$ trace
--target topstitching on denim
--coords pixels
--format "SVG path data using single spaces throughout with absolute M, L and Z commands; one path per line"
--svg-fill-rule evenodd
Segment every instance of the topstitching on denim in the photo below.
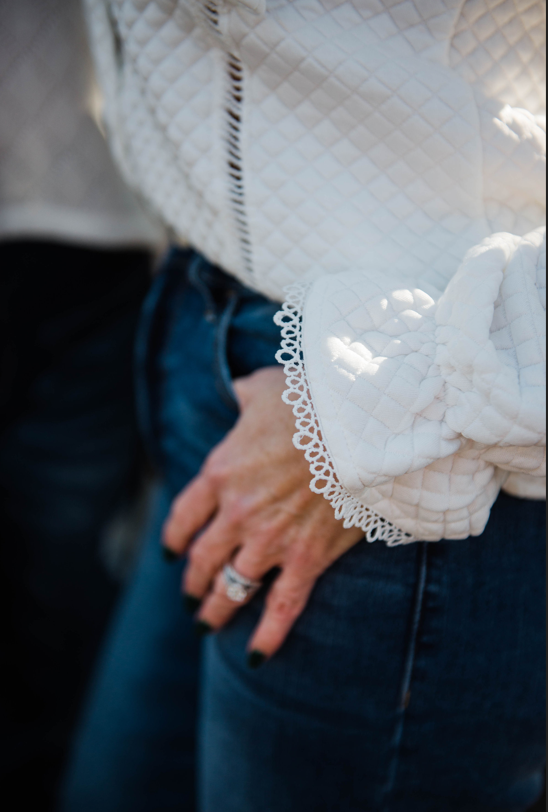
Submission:
M 209 323 L 215 323 L 217 319 L 217 310 L 215 300 L 208 284 L 204 277 L 202 272 L 207 269 L 207 261 L 196 252 L 188 263 L 187 274 L 189 283 L 201 294 L 204 299 L 205 306 L 204 317 Z
M 174 286 L 174 277 L 169 271 L 179 252 L 175 248 L 167 254 L 163 264 L 163 270 L 156 279 L 143 306 L 141 321 L 136 338 L 135 359 L 135 378 L 136 404 L 140 429 L 147 452 L 156 465 L 161 466 L 161 457 L 158 440 L 158 433 L 155 426 L 154 415 L 158 413 L 154 399 L 155 388 L 154 362 L 156 353 L 161 345 L 165 319 L 162 318 L 165 302 Z
M 405 659 L 400 694 L 399 715 L 394 733 L 393 745 L 394 749 L 394 755 L 388 771 L 387 783 L 384 792 L 384 803 L 381 812 L 390 812 L 392 794 L 395 788 L 406 717 L 406 712 L 411 700 L 411 688 L 414 666 L 416 658 L 419 631 L 424 611 L 426 587 L 427 586 L 429 557 L 428 558 L 429 545 L 426 541 L 418 545 L 418 565 L 416 586 L 410 622 L 408 644 Z
M 237 412 L 240 410 L 232 382 L 232 376 L 228 360 L 228 344 L 230 327 L 239 302 L 239 297 L 236 291 L 232 290 L 227 292 L 227 302 L 218 320 L 216 329 L 215 344 L 214 370 L 217 389 L 221 398 L 227 407 Z
M 205 307 L 204 317 L 215 329 L 213 371 L 217 390 L 222 401 L 229 409 L 237 413 L 239 406 L 232 383 L 232 376 L 228 359 L 228 344 L 231 325 L 240 300 L 241 284 L 216 268 L 200 256 L 196 254 L 188 265 L 188 280 L 204 297 Z

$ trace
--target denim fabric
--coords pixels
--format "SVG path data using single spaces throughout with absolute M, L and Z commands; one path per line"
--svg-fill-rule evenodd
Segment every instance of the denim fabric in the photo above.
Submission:
M 140 345 L 142 380 L 140 406 L 150 447 L 165 476 L 157 515 L 141 565 L 113 630 L 75 755 L 62 812 L 338 812 L 524 812 L 541 792 L 544 758 L 544 504 L 500 497 L 482 538 L 391 548 L 360 543 L 320 578 L 310 602 L 282 651 L 259 671 L 248 671 L 244 649 L 263 608 L 264 590 L 221 633 L 207 640 L 201 651 L 177 598 L 183 563 L 172 569 L 160 560 L 158 534 L 171 499 L 198 470 L 209 450 L 226 434 L 238 416 L 229 379 L 273 363 L 280 336 L 271 319 L 278 306 L 244 288 L 191 252 L 174 252 L 148 303 Z M 195 800 L 194 769 L 199 776 Z
M 119 589 L 103 565 L 100 554 L 103 531 L 131 494 L 142 457 L 133 398 L 133 349 L 140 310 L 149 285 L 151 260 L 147 252 L 95 250 L 40 241 L 19 241 L 0 245 L 0 351 L 3 363 L 0 372 L 0 599 L 2 607 L 2 690 L 0 694 L 0 790 L 3 806 L 10 797 L 18 799 L 12 808 L 46 811 L 53 807 L 57 783 L 80 702 L 103 633 Z

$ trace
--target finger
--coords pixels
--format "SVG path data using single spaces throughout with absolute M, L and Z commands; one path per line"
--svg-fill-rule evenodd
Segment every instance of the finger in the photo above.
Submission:
M 249 595 L 248 599 L 240 603 L 231 600 L 228 596 L 224 575 L 221 569 L 217 574 L 213 591 L 204 602 L 200 612 L 198 620 L 203 624 L 204 631 L 209 630 L 218 631 L 244 606 L 253 598 L 255 593 Z M 233 563 L 234 569 L 241 575 L 253 581 L 260 582 L 263 578 L 276 564 L 274 556 L 265 555 L 262 548 L 257 545 L 246 545 L 236 557 Z
M 190 548 L 188 556 L 189 561 L 183 577 L 183 589 L 186 595 L 200 600 L 205 596 L 218 573 L 233 556 L 240 543 L 240 539 L 234 528 L 219 516 L 194 543 Z
M 182 492 L 173 502 L 170 514 L 164 526 L 163 539 L 165 547 L 177 555 L 182 555 L 185 551 L 193 538 L 204 526 L 210 519 L 217 509 L 217 497 L 209 480 L 202 475 L 198 475 Z
M 295 623 L 306 607 L 316 581 L 316 577 L 308 577 L 303 579 L 302 571 L 290 568 L 286 568 L 274 583 L 267 597 L 266 607 L 259 625 L 250 642 L 249 649 L 249 665 L 254 668 L 258 667 L 267 659 L 271 658 L 282 646 Z

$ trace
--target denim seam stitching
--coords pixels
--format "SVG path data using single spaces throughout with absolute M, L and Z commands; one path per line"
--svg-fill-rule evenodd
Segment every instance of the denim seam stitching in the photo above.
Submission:
M 239 405 L 233 387 L 228 358 L 228 337 L 231 323 L 240 299 L 234 290 L 219 318 L 216 332 L 215 343 L 215 375 L 217 382 L 217 388 L 224 403 L 230 408 L 239 412 Z
M 156 373 L 155 365 L 152 360 L 153 347 L 158 346 L 158 330 L 166 331 L 166 324 L 160 325 L 159 313 L 174 286 L 174 281 L 166 271 L 176 254 L 176 250 L 171 250 L 165 261 L 165 270 L 158 277 L 151 289 L 143 307 L 141 321 L 137 334 L 134 361 L 134 376 L 136 391 L 137 420 L 144 438 L 144 443 L 152 461 L 159 471 L 162 467 L 162 455 L 160 449 L 157 415 L 153 402 L 157 393 L 154 380 Z
M 198 291 L 202 296 L 204 300 L 206 314 L 210 315 L 214 319 L 216 319 L 216 308 L 215 301 L 207 282 L 203 280 L 200 274 L 202 267 L 206 265 L 206 261 L 201 255 L 196 253 L 188 264 L 187 276 L 190 282 Z
M 399 708 L 401 712 L 401 716 L 396 726 L 394 738 L 395 753 L 388 771 L 388 778 L 385 793 L 385 799 L 384 812 L 390 812 L 391 796 L 395 788 L 400 756 L 410 689 L 412 681 L 414 667 L 416 660 L 418 637 L 421 621 L 423 617 L 424 601 L 426 589 L 428 572 L 428 542 L 422 542 L 421 549 L 418 577 L 414 601 L 413 614 L 408 647 L 401 686 Z

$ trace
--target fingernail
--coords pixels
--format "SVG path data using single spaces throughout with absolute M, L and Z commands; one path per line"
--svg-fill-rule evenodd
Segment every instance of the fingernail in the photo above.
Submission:
M 254 649 L 248 656 L 248 668 L 255 670 L 259 668 L 264 664 L 267 659 L 266 655 L 259 651 Z
M 167 547 L 163 546 L 162 549 L 162 555 L 164 559 L 167 563 L 174 563 L 179 560 L 179 555 Z
M 202 601 L 194 596 L 189 594 L 183 594 L 183 602 L 186 609 L 190 614 L 194 615 L 198 610 L 201 605 Z
M 195 623 L 195 631 L 198 636 L 203 637 L 213 633 L 214 629 L 210 624 L 202 620 L 200 620 Z

